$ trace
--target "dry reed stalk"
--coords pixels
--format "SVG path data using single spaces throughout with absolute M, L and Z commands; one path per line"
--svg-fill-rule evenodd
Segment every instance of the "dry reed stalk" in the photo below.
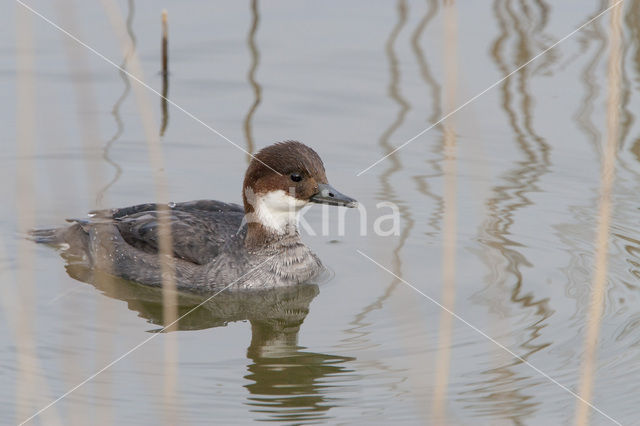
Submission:
M 36 195 L 34 158 L 35 150 L 36 107 L 35 45 L 31 13 L 22 7 L 16 6 L 16 62 L 17 78 L 16 115 L 17 131 L 16 140 L 17 146 L 16 157 L 23 160 L 16 170 L 16 213 L 18 230 L 25 233 L 32 228 L 35 222 Z M 29 416 L 31 408 L 30 402 L 40 403 L 39 399 L 49 400 L 48 386 L 39 365 L 36 347 L 34 327 L 35 284 L 34 267 L 34 244 L 25 238 L 19 238 L 17 245 L 17 262 L 16 285 L 18 289 L 18 304 L 20 308 L 17 313 L 18 318 L 14 323 L 12 318 L 7 324 L 14 326 L 17 352 L 16 409 L 15 413 L 17 422 Z M 50 413 L 43 420 L 48 424 L 61 424 L 56 411 Z M 6 311 L 9 316 L 11 311 Z
M 35 191 L 33 161 L 35 138 L 35 111 L 36 110 L 34 40 L 31 15 L 21 7 L 17 7 L 16 27 L 17 103 L 16 119 L 17 123 L 17 157 L 25 160 L 16 170 L 16 210 L 17 226 L 20 231 L 27 231 L 34 225 L 35 199 Z M 33 373 L 33 360 L 36 356 L 33 332 L 34 281 L 33 262 L 33 246 L 27 239 L 20 239 L 18 243 L 17 256 L 17 283 L 21 308 L 17 324 L 16 341 L 18 368 L 16 386 L 16 413 L 17 421 L 26 418 L 29 413 L 29 399 L 35 392 Z
M 161 48 L 162 55 L 162 72 L 164 75 L 168 74 L 168 14 L 166 10 L 162 10 L 161 18 L 162 26 L 162 45 L 161 43 L 162 49 Z
M 93 200 L 91 208 L 100 208 L 104 198 L 100 193 L 104 179 L 101 167 L 96 167 L 94 155 L 102 148 L 103 142 L 100 137 L 98 118 L 96 114 L 86 111 L 99 111 L 98 103 L 93 84 L 89 58 L 85 49 L 77 46 L 70 38 L 62 38 L 75 96 L 75 105 L 83 148 L 88 196 L 88 200 Z M 69 31 L 80 36 L 81 33 L 76 15 L 76 3 L 71 0 L 57 0 L 56 5 L 64 25 Z M 79 367 L 84 359 L 67 350 L 63 366 L 65 379 L 73 385 L 81 381 Z M 107 364 L 110 360 L 113 341 L 109 333 L 105 332 L 97 341 L 94 356 L 98 365 Z M 110 304 L 104 298 L 98 297 L 95 315 L 97 324 L 108 324 L 112 322 L 112 312 L 109 308 Z M 92 383 L 95 390 L 95 397 L 99 400 L 105 401 L 111 398 L 110 378 L 107 372 L 101 381 Z M 99 419 L 100 424 L 113 424 L 112 408 L 110 404 L 99 404 L 95 409 L 95 421 Z M 105 288 L 113 278 L 105 273 L 96 276 L 96 283 L 99 288 Z M 80 417 L 82 412 L 70 411 L 70 420 L 76 424 L 87 424 L 89 419 Z M 64 339 L 82 340 L 82 330 L 71 326 L 72 333 L 65 333 Z M 112 258 L 99 259 L 101 270 L 112 271 Z M 87 80 L 78 78 L 74 75 L 91 76 Z
M 162 87 L 161 110 L 162 117 L 161 121 L 160 136 L 162 137 L 166 130 L 168 123 L 168 104 L 167 100 L 168 92 L 168 77 L 169 73 L 168 66 L 168 14 L 166 10 L 162 10 L 162 34 L 161 51 L 162 57 L 161 61 L 162 65 L 162 69 L 161 73 L 162 77 Z
M 19 351 L 21 346 L 33 349 L 33 353 L 18 352 L 18 371 L 16 395 L 16 410 L 14 422 L 17 424 L 27 418 L 20 410 L 37 409 L 51 400 L 49 387 L 44 372 L 40 366 L 34 346 L 30 347 L 23 342 L 30 336 L 21 335 L 20 323 L 24 310 L 20 304 L 15 302 L 20 300 L 20 296 L 9 290 L 9 286 L 0 285 L 0 313 L 5 313 L 5 327 L 13 333 L 13 338 Z M 20 356 L 28 357 L 21 364 L 30 366 L 28 372 L 33 379 L 32 387 L 37 390 L 38 401 L 36 403 L 37 407 L 28 407 L 26 401 L 20 404 L 24 397 L 24 390 L 20 389 Z M 53 408 L 48 412 L 42 414 L 42 424 L 51 425 L 62 425 L 57 408 Z M 2 270 L 0 276 L 9 275 L 3 281 L 17 283 L 21 283 L 19 274 L 7 274 L 8 270 Z M 0 260 L 9 259 L 6 247 L 0 235 Z M 27 415 L 32 414 L 28 411 Z M 35 395 L 30 393 L 26 395 Z
M 591 402 L 593 395 L 594 373 L 596 365 L 597 346 L 599 335 L 600 324 L 604 308 L 606 282 L 608 265 L 609 231 L 611 221 L 612 201 L 612 193 L 615 175 L 617 149 L 619 136 L 621 68 L 622 60 L 621 25 L 622 4 L 611 9 L 610 24 L 610 48 L 608 64 L 607 136 L 601 171 L 601 183 L 599 209 L 596 239 L 595 267 L 584 344 L 584 352 L 581 370 L 579 389 L 579 395 L 585 400 Z M 580 426 L 587 425 L 589 421 L 590 407 L 584 402 L 577 400 L 576 407 L 575 424 Z M 616 3 L 612 0 L 610 4 Z
M 451 117 L 444 122 L 444 162 L 443 166 L 444 182 L 443 247 L 443 284 L 441 302 L 449 311 L 454 311 L 455 299 L 455 283 L 457 224 L 457 169 L 455 125 Z M 440 316 L 438 336 L 438 347 L 435 368 L 434 393 L 432 403 L 432 416 L 434 424 L 446 424 L 446 397 L 448 385 L 451 356 L 453 317 L 449 312 L 442 310 Z M 457 55 L 457 35 L 458 31 L 457 14 L 457 9 L 455 1 L 445 3 L 443 8 L 445 51 L 445 68 L 444 93 L 445 111 L 452 111 L 455 106 L 458 70 Z
M 156 133 L 157 126 L 153 116 L 151 103 L 147 89 L 134 80 L 132 86 L 145 134 L 154 181 L 159 214 L 158 216 L 159 256 L 163 281 L 163 320 L 165 324 L 170 324 L 177 319 L 177 298 L 175 276 L 175 267 L 172 255 L 172 238 L 169 221 L 170 209 L 168 205 L 168 186 L 164 170 L 164 156 L 158 133 Z M 169 424 L 177 424 L 176 412 L 177 400 L 176 388 L 177 376 L 177 344 L 175 334 L 167 333 L 165 337 L 164 366 L 164 384 L 163 388 L 165 401 L 163 405 L 165 422 Z M 112 0 L 102 0 L 103 6 L 113 29 L 121 46 L 123 55 L 130 53 L 129 72 L 139 80 L 144 81 L 143 69 L 135 47 L 128 35 L 124 19 L 119 6 Z M 177 329 L 177 323 L 166 330 L 170 331 Z

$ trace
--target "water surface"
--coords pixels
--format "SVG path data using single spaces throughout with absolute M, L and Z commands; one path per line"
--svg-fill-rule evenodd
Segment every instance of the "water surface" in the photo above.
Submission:
M 148 85 L 160 92 L 160 12 L 169 9 L 170 53 L 169 98 L 249 152 L 278 140 L 298 139 L 314 147 L 324 159 L 331 183 L 363 204 L 370 216 L 362 236 L 358 212 L 348 210 L 345 236 L 339 234 L 334 210 L 329 234 L 323 236 L 320 206 L 304 215 L 317 234 L 303 237 L 333 271 L 329 281 L 282 292 L 217 298 L 181 321 L 177 332 L 156 334 L 162 323 L 162 294 L 132 283 L 109 280 L 96 284 L 87 271 L 74 270 L 53 250 L 23 241 L 25 227 L 55 225 L 97 207 L 122 206 L 154 200 L 156 188 L 134 85 L 126 75 L 15 3 L 5 2 L 1 9 L 8 18 L 0 31 L 0 84 L 5 101 L 1 110 L 5 140 L 0 158 L 2 309 L 0 332 L 0 423 L 17 424 L 153 334 L 157 336 L 42 413 L 33 423 L 157 424 L 179 418 L 181 424 L 238 424 L 271 420 L 288 424 L 326 423 L 487 424 L 564 424 L 573 421 L 576 398 L 460 321 L 448 321 L 441 308 L 406 285 L 405 281 L 439 302 L 452 289 L 454 312 L 571 390 L 577 391 L 592 281 L 606 131 L 610 14 L 603 16 L 358 178 L 356 174 L 608 7 L 604 1 L 554 3 L 536 0 L 459 3 L 452 16 L 439 1 L 343 2 L 330 5 L 307 2 L 141 2 L 117 1 L 129 37 L 134 41 Z M 637 423 L 639 386 L 640 220 L 640 134 L 635 113 L 640 110 L 640 3 L 631 0 L 624 5 L 617 151 L 605 303 L 598 344 L 593 404 L 623 424 Z M 175 201 L 209 198 L 238 202 L 247 155 L 170 104 L 165 115 L 159 97 L 147 93 L 161 140 L 169 195 Z M 123 52 L 101 3 L 28 1 L 31 6 L 116 63 L 129 70 L 132 52 Z M 386 211 L 375 206 L 384 200 L 397 204 L 401 220 L 399 235 L 375 236 L 372 220 Z M 446 287 L 443 268 L 454 258 L 454 287 Z M 168 400 L 165 394 L 166 377 L 175 379 L 176 397 Z M 185 296 L 179 306 L 182 314 L 200 302 Z M 446 128 L 455 139 L 455 158 L 447 147 Z M 444 410 L 431 409 L 438 392 L 444 396 Z M 612 423 L 592 410 L 592 424 Z M 446 253 L 444 241 L 454 235 L 455 251 Z M 359 249 L 398 277 L 358 254 Z M 458 58 L 451 73 L 451 48 Z

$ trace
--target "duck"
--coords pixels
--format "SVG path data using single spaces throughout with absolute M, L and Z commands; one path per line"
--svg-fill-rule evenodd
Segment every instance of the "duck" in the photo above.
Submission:
M 352 208 L 358 205 L 356 200 L 339 192 L 328 183 L 323 162 L 317 152 L 301 142 L 288 140 L 267 146 L 253 156 L 245 174 L 242 189 L 242 205 L 213 200 L 200 200 L 165 204 L 149 203 L 120 208 L 91 211 L 87 218 L 67 219 L 69 225 L 32 231 L 31 236 L 35 242 L 58 246 L 77 261 L 117 277 L 154 287 L 162 287 L 167 278 L 166 265 L 170 265 L 176 288 L 182 291 L 209 293 L 228 288 L 245 289 L 267 289 L 308 283 L 318 278 L 325 269 L 319 257 L 302 241 L 298 228 L 299 213 L 304 206 L 315 203 Z M 170 250 L 161 250 L 160 226 L 161 220 L 170 230 Z

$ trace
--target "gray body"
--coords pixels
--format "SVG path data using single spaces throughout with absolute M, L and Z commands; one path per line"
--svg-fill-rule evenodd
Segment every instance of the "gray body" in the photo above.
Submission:
M 245 241 L 247 226 L 243 225 L 244 209 L 238 205 L 209 200 L 202 200 L 175 204 L 163 211 L 167 216 L 171 226 L 172 252 L 171 260 L 174 265 L 176 285 L 179 290 L 199 292 L 215 292 L 230 285 L 234 288 L 269 288 L 294 285 L 310 281 L 317 277 L 324 269 L 318 257 L 303 244 L 294 225 L 284 233 L 268 235 L 268 244 L 257 248 L 247 248 Z M 98 268 L 117 276 L 151 286 L 161 286 L 163 282 L 158 236 L 158 206 L 154 204 L 144 204 L 131 207 L 93 212 L 89 220 L 75 220 L 69 227 L 35 231 L 33 235 L 37 242 L 53 244 L 69 244 L 67 248 L 93 268 Z

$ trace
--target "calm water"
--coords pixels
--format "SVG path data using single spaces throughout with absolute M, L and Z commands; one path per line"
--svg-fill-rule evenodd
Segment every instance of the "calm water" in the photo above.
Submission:
M 67 267 L 56 251 L 23 241 L 22 232 L 29 227 L 54 225 L 99 206 L 121 206 L 154 200 L 156 188 L 134 85 L 121 72 L 12 1 L 3 2 L 0 47 L 1 122 L 4 134 L 0 164 L 1 228 L 0 423 L 20 422 L 144 340 L 155 337 L 41 414 L 32 424 L 195 424 L 273 421 L 285 423 L 562 424 L 574 421 L 576 398 L 457 319 L 361 255 L 359 250 L 437 301 L 452 295 L 442 272 L 455 260 L 454 312 L 568 388 L 577 392 L 596 251 L 601 166 L 606 140 L 610 15 L 606 14 L 457 113 L 447 123 L 455 134 L 456 162 L 448 161 L 444 128 L 440 124 L 361 176 L 357 173 L 605 9 L 606 1 L 546 2 L 542 0 L 459 2 L 456 14 L 435 0 L 422 2 L 337 2 L 330 7 L 310 2 L 117 2 L 129 35 L 135 41 L 147 84 L 160 92 L 160 11 L 169 9 L 170 53 L 169 98 L 250 152 L 281 139 L 299 139 L 322 154 L 331 183 L 359 200 L 370 213 L 363 236 L 358 211 L 347 211 L 346 235 L 339 235 L 335 210 L 329 234 L 303 237 L 333 271 L 328 281 L 277 293 L 219 296 L 180 323 L 181 331 L 157 334 L 162 324 L 162 296 L 158 292 L 123 281 L 90 286 L 88 272 Z M 598 342 L 593 404 L 623 424 L 640 424 L 640 125 L 640 2 L 627 0 L 623 13 L 618 141 L 604 310 Z M 238 201 L 247 155 L 176 108 L 169 106 L 162 143 L 170 199 L 177 201 L 204 198 Z M 100 2 L 32 1 L 27 3 L 117 64 L 131 65 Z M 400 206 L 400 235 L 384 237 L 373 234 L 373 218 L 389 212 L 375 207 L 384 200 Z M 162 106 L 158 96 L 145 90 L 142 104 L 150 105 L 158 132 L 162 124 Z M 321 207 L 314 207 L 304 216 L 319 235 L 321 228 Z M 613 424 L 604 416 L 591 410 L 591 424 Z M 445 235 L 455 239 L 455 252 L 446 252 Z M 444 396 L 444 410 L 431 409 L 439 394 Z M 184 296 L 182 313 L 199 302 Z

